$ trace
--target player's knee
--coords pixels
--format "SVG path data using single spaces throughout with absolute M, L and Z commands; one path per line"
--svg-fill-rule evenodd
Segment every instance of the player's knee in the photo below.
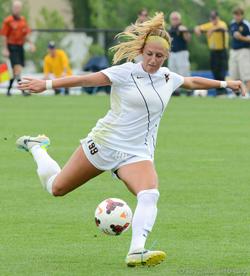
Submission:
M 65 195 L 67 194 L 67 190 L 66 192 L 65 188 L 62 187 L 57 185 L 53 185 L 52 188 L 52 195 L 56 197 L 60 197 Z

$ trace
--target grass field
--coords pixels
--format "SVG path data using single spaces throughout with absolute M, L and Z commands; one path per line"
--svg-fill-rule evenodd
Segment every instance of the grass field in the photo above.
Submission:
M 80 138 L 85 136 L 98 119 L 106 113 L 109 105 L 109 98 L 105 96 L 46 97 L 34 96 L 27 98 L 16 96 L 9 98 L 2 95 L 0 101 L 0 275 L 101 275 L 106 276 L 123 275 L 250 275 L 250 160 L 249 156 L 250 140 L 250 101 L 204 98 L 178 98 L 172 99 L 161 123 L 156 154 L 156 165 L 160 180 L 160 196 L 158 217 L 155 227 L 148 241 L 148 248 L 164 249 L 168 255 L 167 261 L 156 267 L 135 269 L 127 268 L 124 262 L 130 240 L 131 229 L 120 237 L 111 237 L 101 234 L 94 224 L 94 211 L 98 203 L 108 197 L 118 197 L 127 201 L 131 207 L 135 207 L 136 200 L 119 181 L 112 179 L 108 172 L 91 181 L 85 186 L 62 198 L 54 198 L 42 190 L 35 171 L 36 167 L 30 155 L 15 149 L 15 141 L 17 137 L 26 134 L 46 133 L 53 140 L 49 153 L 62 165 L 78 145 Z

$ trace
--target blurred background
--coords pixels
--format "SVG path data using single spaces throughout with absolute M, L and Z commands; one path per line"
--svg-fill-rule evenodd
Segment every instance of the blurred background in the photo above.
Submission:
M 42 73 L 43 69 L 43 59 L 47 52 L 47 48 L 48 42 L 52 40 L 56 42 L 56 46 L 62 49 L 67 53 L 73 72 L 77 74 L 84 71 L 86 64 L 92 57 L 99 56 L 106 56 L 110 65 L 112 58 L 112 53 L 108 52 L 109 47 L 115 44 L 115 35 L 137 19 L 138 12 L 143 8 L 147 9 L 149 16 L 153 15 L 156 11 L 163 11 L 165 15 L 167 26 L 170 27 L 169 22 L 169 16 L 172 11 L 179 11 L 182 16 L 182 23 L 190 30 L 191 36 L 191 40 L 188 45 L 190 55 L 191 71 L 209 70 L 209 54 L 205 36 L 198 37 L 193 34 L 194 27 L 205 22 L 209 21 L 209 15 L 212 9 L 218 11 L 221 19 L 229 25 L 232 19 L 232 9 L 236 6 L 240 6 L 244 8 L 246 19 L 250 19 L 250 0 L 157 0 L 138 1 L 130 0 L 123 1 L 107 0 L 35 0 L 22 0 L 23 6 L 22 13 L 26 18 L 32 31 L 31 38 L 37 50 L 33 54 L 29 49 L 29 45 L 24 45 L 26 56 L 26 65 L 23 72 L 25 74 Z M 0 0 L 0 22 L 2 23 L 4 18 L 11 13 L 11 0 Z M 0 63 L 4 62 L 4 58 L 1 54 Z

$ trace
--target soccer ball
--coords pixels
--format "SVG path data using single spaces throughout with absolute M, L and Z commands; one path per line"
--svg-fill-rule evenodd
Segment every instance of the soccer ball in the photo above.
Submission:
M 132 219 L 132 212 L 130 208 L 125 201 L 122 200 L 117 198 L 108 198 L 100 203 L 97 207 L 95 213 L 95 222 L 97 226 L 100 230 L 106 234 L 111 235 L 119 235 L 124 232 L 127 231 L 130 226 Z

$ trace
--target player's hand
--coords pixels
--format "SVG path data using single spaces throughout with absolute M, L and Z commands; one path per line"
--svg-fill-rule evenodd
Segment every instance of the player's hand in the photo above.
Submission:
M 234 38 L 240 40 L 242 36 L 240 32 L 237 31 L 233 33 Z
M 199 27 L 197 25 L 194 29 L 195 34 L 198 36 L 202 35 L 201 34 L 201 31 Z
M 26 77 L 20 81 L 18 85 L 18 89 L 30 92 L 31 93 L 40 93 L 46 90 L 46 81 L 44 80 L 37 79 Z
M 247 94 L 247 90 L 245 85 L 244 85 L 242 81 L 238 80 L 236 81 L 227 81 L 227 87 L 232 89 L 232 90 L 236 92 L 236 91 L 240 91 L 243 97 L 244 96 Z
M 32 43 L 30 43 L 30 52 L 33 53 L 36 51 L 36 48 L 34 44 Z
M 6 48 L 5 47 L 2 51 L 3 56 L 8 58 L 10 55 L 9 50 Z
M 181 24 L 178 28 L 178 29 L 180 32 L 184 32 L 188 31 L 187 27 L 186 27 L 182 25 Z
M 215 30 L 211 29 L 207 31 L 207 36 L 210 37 L 214 31 Z

